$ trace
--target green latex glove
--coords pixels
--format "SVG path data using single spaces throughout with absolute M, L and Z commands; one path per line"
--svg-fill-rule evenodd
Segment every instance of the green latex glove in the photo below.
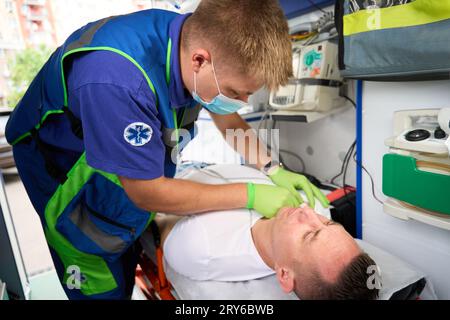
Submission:
M 301 204 L 303 200 L 297 190 L 303 190 L 305 193 L 310 207 L 314 209 L 315 207 L 315 197 L 319 200 L 323 207 L 326 208 L 329 206 L 329 201 L 324 194 L 305 177 L 305 176 L 291 172 L 280 167 L 278 167 L 272 172 L 268 174 L 273 183 L 280 187 L 285 188 L 291 192 Z
M 265 217 L 270 219 L 274 217 L 282 207 L 290 207 L 294 208 L 300 205 L 298 198 L 292 195 L 287 189 L 275 186 L 258 184 L 248 183 L 247 186 L 248 198 L 247 209 L 254 209 Z

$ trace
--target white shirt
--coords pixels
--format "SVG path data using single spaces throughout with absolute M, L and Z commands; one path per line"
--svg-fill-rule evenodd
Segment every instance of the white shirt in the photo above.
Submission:
M 166 261 L 176 272 L 195 280 L 240 281 L 261 278 L 272 274 L 275 272 L 267 266 L 259 255 L 252 239 L 251 228 L 262 216 L 250 210 L 236 210 L 224 211 L 189 217 L 184 218 L 178 222 L 168 236 L 164 244 L 164 253 Z

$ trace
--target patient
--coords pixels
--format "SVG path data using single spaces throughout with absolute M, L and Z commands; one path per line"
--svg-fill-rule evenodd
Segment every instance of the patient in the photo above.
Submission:
M 182 218 L 170 216 L 159 215 L 156 220 L 161 229 L 166 262 L 178 273 L 194 280 L 243 281 L 256 279 L 275 274 L 282 289 L 287 293 L 294 291 L 300 299 L 377 299 L 378 289 L 369 289 L 367 285 L 369 267 L 375 265 L 374 261 L 360 249 L 355 241 L 342 226 L 318 214 L 312 209 L 305 205 L 300 208 L 283 208 L 275 218 L 268 221 L 252 210 L 236 210 L 210 213 L 202 215 Z

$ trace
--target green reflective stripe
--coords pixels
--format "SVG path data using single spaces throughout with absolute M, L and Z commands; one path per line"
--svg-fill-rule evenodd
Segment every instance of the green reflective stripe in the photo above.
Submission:
M 63 64 L 64 66 L 64 61 L 67 56 L 77 52 L 92 51 L 97 51 L 101 50 L 105 51 L 109 51 L 117 53 L 124 57 L 134 64 L 143 74 L 150 88 L 156 97 L 156 92 L 153 84 L 149 77 L 143 68 L 138 64 L 136 60 L 126 53 L 120 50 L 110 47 L 83 47 L 69 51 L 64 54 L 61 60 L 61 67 L 62 79 L 64 95 L 64 102 L 66 107 L 68 104 L 68 98 L 65 78 Z
M 171 78 L 170 75 L 170 70 L 171 64 L 170 66 L 171 60 L 172 42 L 171 38 L 169 38 L 167 51 L 166 60 L 166 79 L 168 86 L 170 83 Z M 178 141 L 179 139 L 178 124 L 177 119 L 177 115 L 176 110 L 173 109 L 173 115 L 174 123 Z
M 173 114 L 175 129 L 177 141 L 176 143 L 177 153 L 178 155 L 179 149 L 179 138 L 180 138 L 179 134 L 179 130 L 177 118 L 177 113 L 175 109 L 173 109 Z
M 347 36 L 363 32 L 386 29 L 416 26 L 421 25 L 428 24 L 448 19 L 450 19 L 450 1 L 446 0 L 416 0 L 407 4 L 378 9 L 369 9 L 363 10 L 350 14 L 344 16 L 344 35 Z
M 144 229 L 147 229 L 150 224 L 155 218 L 157 214 L 158 213 L 152 212 L 151 211 L 151 215 L 150 218 L 147 223 Z
M 166 79 L 168 86 L 170 83 L 171 78 L 170 75 L 170 70 L 171 64 L 170 66 L 171 61 L 172 47 L 172 42 L 171 38 L 169 38 L 167 51 L 166 62 Z M 177 113 L 175 109 L 173 109 L 173 115 L 174 123 L 176 134 L 177 142 L 176 146 L 177 150 L 177 154 L 179 151 L 178 149 L 179 145 L 179 141 L 180 137 L 179 132 L 179 126 L 177 117 Z
M 67 175 L 68 179 L 63 185 L 60 185 L 48 203 L 45 209 L 45 217 L 47 225 L 45 232 L 47 240 L 52 247 L 58 254 L 64 265 L 65 269 L 72 265 L 78 266 L 83 274 L 86 276 L 87 281 L 81 283 L 81 292 L 86 295 L 91 295 L 103 293 L 113 290 L 118 286 L 105 261 L 100 257 L 82 252 L 77 249 L 62 235 L 57 231 L 56 226 L 57 220 L 72 200 L 79 192 L 83 186 L 95 172 L 101 174 L 116 184 L 118 180 L 117 176 L 100 171 L 89 166 L 86 161 L 86 153 L 83 154 Z M 64 280 L 66 282 L 69 275 L 65 274 Z M 95 281 L 89 281 L 89 279 L 95 279 Z
M 166 80 L 169 85 L 170 82 L 170 65 L 172 49 L 172 42 L 171 38 L 169 38 L 168 45 L 166 61 Z
M 42 118 L 40 122 L 36 127 L 35 125 L 36 130 L 38 130 L 40 129 L 42 125 L 49 116 L 53 114 L 61 114 L 65 112 L 62 110 L 50 110 L 52 111 L 48 111 Z M 10 144 L 13 146 L 20 142 L 22 140 L 31 135 L 29 131 L 18 138 L 13 142 Z

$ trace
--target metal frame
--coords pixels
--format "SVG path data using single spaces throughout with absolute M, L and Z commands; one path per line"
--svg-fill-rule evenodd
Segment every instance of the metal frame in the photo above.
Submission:
M 9 206 L 5 189 L 3 175 L 2 171 L 0 169 L 0 253 L 0 279 L 7 284 L 7 289 L 11 298 L 15 299 L 26 300 L 30 299 L 30 291 L 29 280 L 26 271 L 21 251 Z

